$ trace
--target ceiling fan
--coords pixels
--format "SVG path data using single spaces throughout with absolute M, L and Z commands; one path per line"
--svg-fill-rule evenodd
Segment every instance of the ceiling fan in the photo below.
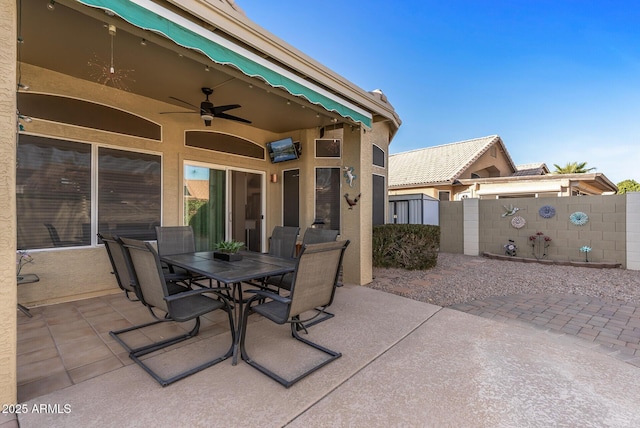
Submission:
M 160 114 L 187 113 L 199 113 L 205 124 L 205 126 L 211 126 L 211 121 L 216 118 L 232 120 L 250 124 L 251 121 L 236 116 L 230 115 L 224 112 L 233 109 L 239 108 L 242 106 L 238 104 L 216 106 L 209 100 L 209 96 L 213 93 L 213 89 L 204 87 L 200 90 L 205 94 L 206 99 L 200 103 L 200 107 L 194 105 L 188 102 L 172 96 L 168 97 L 173 99 L 196 109 L 196 111 L 188 112 L 160 112 Z

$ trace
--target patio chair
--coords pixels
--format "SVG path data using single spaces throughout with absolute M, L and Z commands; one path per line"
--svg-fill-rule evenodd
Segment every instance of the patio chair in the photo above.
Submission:
M 289 296 L 285 297 L 269 291 L 260 289 L 247 291 L 255 294 L 249 301 L 243 312 L 240 346 L 241 356 L 248 364 L 280 383 L 287 388 L 303 378 L 341 356 L 339 352 L 333 351 L 300 336 L 297 330 L 304 329 L 303 324 L 319 316 L 319 312 L 307 319 L 303 319 L 302 315 L 319 308 L 325 308 L 332 304 L 335 292 L 335 283 L 337 279 L 344 252 L 350 242 L 344 241 L 310 244 L 303 246 L 294 271 Z M 329 358 L 321 362 L 293 379 L 288 380 L 258 363 L 248 355 L 245 345 L 248 316 L 250 312 L 255 312 L 278 324 L 290 324 L 292 337 L 301 342 L 327 354 Z M 265 300 L 270 299 L 263 303 L 251 305 L 254 301 Z
M 299 227 L 281 226 L 275 226 L 269 239 L 269 255 L 286 258 L 293 258 L 295 254 L 297 237 L 299 232 Z
M 98 234 L 98 236 L 104 243 L 112 268 L 112 274 L 114 274 L 119 287 L 125 292 L 125 297 L 131 301 L 141 301 L 140 296 L 140 292 L 136 281 L 128 251 L 123 245 L 122 241 L 119 237 L 106 234 Z M 110 335 L 122 346 L 126 349 L 128 353 L 141 351 L 150 348 L 156 347 L 160 344 L 172 344 L 188 339 L 192 335 L 184 334 L 168 338 L 162 341 L 140 347 L 134 348 L 131 347 L 119 336 L 126 333 L 164 322 L 156 319 L 149 322 L 118 330 L 110 331 Z M 167 283 L 168 292 L 173 295 L 190 289 L 183 282 L 179 283 L 169 279 Z M 130 297 L 132 293 L 136 298 Z
M 121 238 L 125 249 L 128 250 L 139 292 L 139 297 L 142 303 L 147 305 L 152 315 L 161 322 L 184 322 L 195 320 L 194 328 L 186 335 L 190 337 L 197 335 L 200 327 L 200 316 L 220 309 L 227 313 L 231 335 L 231 344 L 227 352 L 197 366 L 167 378 L 162 377 L 152 369 L 142 357 L 172 344 L 163 343 L 137 351 L 131 352 L 128 356 L 156 380 L 163 387 L 216 364 L 226 359 L 232 355 L 235 341 L 235 331 L 232 310 L 232 306 L 219 289 L 203 288 L 183 291 L 176 294 L 171 294 L 163 272 L 161 263 L 158 255 L 154 248 L 148 243 L 131 239 Z M 214 298 L 209 297 L 204 294 L 212 294 Z
M 73 240 L 75 241 L 67 240 L 61 240 L 58 233 L 57 229 L 54 225 L 49 223 L 44 224 L 47 229 L 51 240 L 54 247 L 61 247 L 78 246 L 87 245 L 80 240 Z
M 157 251 L 160 257 L 178 254 L 191 253 L 196 251 L 195 239 L 193 230 L 191 226 L 155 226 L 156 237 L 157 241 Z M 180 275 L 186 280 L 191 281 L 199 281 L 205 279 L 204 277 L 195 275 L 180 268 L 163 264 L 163 268 L 166 270 L 165 274 Z M 209 281 L 209 286 L 212 284 Z
M 302 245 L 336 241 L 339 231 L 335 230 L 329 230 L 313 228 L 307 228 L 303 237 Z M 265 285 L 271 285 L 281 289 L 290 290 L 292 279 L 292 273 L 288 273 L 280 276 L 266 278 Z
M 131 278 L 121 243 L 112 235 L 98 233 L 97 236 L 104 244 L 112 269 L 111 273 L 115 276 L 119 288 L 124 291 L 126 298 L 131 301 L 138 301 L 135 288 Z M 132 293 L 135 298 L 131 297 Z

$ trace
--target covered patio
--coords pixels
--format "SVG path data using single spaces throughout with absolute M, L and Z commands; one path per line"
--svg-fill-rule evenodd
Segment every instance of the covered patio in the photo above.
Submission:
M 2 276 L 1 338 L 0 369 L 4 380 L 0 392 L 3 402 L 16 402 L 17 324 L 15 309 L 17 302 L 29 307 L 63 304 L 109 295 L 116 290 L 106 255 L 96 236 L 100 231 L 152 240 L 155 225 L 193 225 L 201 235 L 199 242 L 204 246 L 227 239 L 243 240 L 253 251 L 267 251 L 270 232 L 277 225 L 298 226 L 302 232 L 314 223 L 336 230 L 352 243 L 344 258 L 344 281 L 361 286 L 371 280 L 371 225 L 385 220 L 388 146 L 402 123 L 381 90 L 364 90 L 253 23 L 233 1 L 77 0 L 20 1 L 1 5 L 2 75 L 16 76 L 1 83 L 3 179 L 0 197 L 7 201 L 7 215 L 2 218 L 0 255 L 8 272 Z M 24 267 L 22 273 L 38 275 L 40 281 L 16 287 L 14 263 L 17 249 L 29 251 L 35 262 Z M 270 143 L 289 140 L 296 154 L 283 163 L 269 155 Z M 350 207 L 343 194 L 360 195 L 358 206 Z M 69 379 L 83 377 L 75 371 Z

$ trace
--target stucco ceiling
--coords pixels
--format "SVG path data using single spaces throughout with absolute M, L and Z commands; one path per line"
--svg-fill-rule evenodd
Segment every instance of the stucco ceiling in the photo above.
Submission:
M 175 97 L 197 106 L 204 98 L 200 88 L 209 87 L 215 89 L 211 99 L 215 105 L 239 104 L 243 107 L 226 112 L 250 120 L 254 127 L 280 133 L 305 128 L 319 127 L 332 124 L 334 118 L 343 119 L 282 90 L 267 86 L 258 79 L 245 76 L 230 65 L 215 65 L 202 54 L 182 48 L 165 38 L 132 26 L 117 17 L 108 16 L 104 12 L 72 2 L 56 2 L 54 11 L 46 7 L 50 0 L 23 0 L 19 23 L 19 34 L 24 41 L 20 46 L 19 59 L 23 62 L 86 80 L 113 86 L 109 69 L 111 62 L 111 44 L 113 40 L 113 60 L 116 82 L 123 90 L 171 104 L 166 106 L 168 111 L 188 111 L 189 107 L 169 97 Z M 108 24 L 116 25 L 116 34 L 113 38 L 109 33 Z M 144 38 L 147 45 L 140 44 Z

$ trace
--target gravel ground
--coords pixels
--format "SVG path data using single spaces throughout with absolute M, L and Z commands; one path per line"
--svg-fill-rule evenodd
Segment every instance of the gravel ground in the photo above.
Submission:
M 374 281 L 366 286 L 376 289 L 397 294 L 417 300 L 445 307 L 455 304 L 485 299 L 491 297 L 518 294 L 570 294 L 583 295 L 610 300 L 619 300 L 640 306 L 640 271 L 549 265 L 489 259 L 484 257 L 466 256 L 461 254 L 439 253 L 437 267 L 426 271 L 411 271 L 400 269 L 373 268 Z

